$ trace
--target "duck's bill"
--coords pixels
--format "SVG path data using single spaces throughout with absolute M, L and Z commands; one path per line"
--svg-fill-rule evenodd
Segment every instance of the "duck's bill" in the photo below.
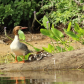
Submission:
M 27 29 L 29 27 L 23 27 L 20 29 Z

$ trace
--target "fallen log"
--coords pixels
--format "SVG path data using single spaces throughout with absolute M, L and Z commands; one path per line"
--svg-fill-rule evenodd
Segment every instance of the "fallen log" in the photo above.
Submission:
M 65 52 L 57 53 L 52 56 L 48 57 L 44 57 L 42 60 L 30 62 L 22 63 L 12 63 L 0 65 L 0 71 L 28 71 L 43 70 L 52 70 L 59 69 L 57 70 L 66 69 L 80 69 L 80 68 L 84 69 L 84 49 L 79 49 L 81 50 L 77 50 Z

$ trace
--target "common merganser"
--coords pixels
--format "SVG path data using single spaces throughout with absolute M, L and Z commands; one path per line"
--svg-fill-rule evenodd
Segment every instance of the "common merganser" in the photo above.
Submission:
M 15 62 L 13 63 L 17 63 L 18 62 L 17 57 L 17 56 L 22 55 L 24 56 L 23 59 L 24 60 L 19 63 L 24 63 L 25 61 L 24 62 L 25 55 L 29 53 L 31 51 L 29 51 L 27 46 L 19 41 L 18 32 L 18 30 L 22 29 L 26 29 L 27 27 L 16 26 L 13 30 L 13 32 L 15 36 L 13 41 L 10 45 L 10 49 L 12 50 L 15 55 Z

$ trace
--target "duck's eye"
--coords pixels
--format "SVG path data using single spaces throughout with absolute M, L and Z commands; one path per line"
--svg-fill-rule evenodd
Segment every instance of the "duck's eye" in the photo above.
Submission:
M 19 31 L 17 30 L 16 30 L 17 32 Z

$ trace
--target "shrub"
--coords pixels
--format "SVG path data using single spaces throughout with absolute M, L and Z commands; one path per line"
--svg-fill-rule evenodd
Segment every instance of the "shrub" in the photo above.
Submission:
M 0 0 L 0 24 L 4 24 L 4 20 L 6 19 L 6 20 L 10 19 L 8 23 L 8 25 L 12 24 L 14 21 L 14 26 L 19 25 L 21 21 L 22 20 L 29 20 L 29 17 L 30 19 L 32 15 L 34 10 L 35 10 L 38 5 L 36 1 L 34 0 L 30 1 L 32 0 L 12 0 L 14 1 L 10 0 Z
M 60 24 L 58 23 L 62 23 L 66 25 L 67 23 L 67 21 L 71 21 L 73 25 L 75 22 L 76 22 L 84 25 L 83 21 L 84 17 L 83 10 L 84 12 L 84 5 L 78 5 L 75 1 L 77 0 L 51 0 L 53 1 L 49 0 L 51 1 L 47 0 L 43 0 L 43 5 L 40 9 L 40 10 L 37 14 L 41 13 L 45 13 L 45 14 L 49 19 L 50 23 L 52 23 L 56 26 Z M 81 1 L 82 4 L 83 2 L 83 0 L 79 0 Z

